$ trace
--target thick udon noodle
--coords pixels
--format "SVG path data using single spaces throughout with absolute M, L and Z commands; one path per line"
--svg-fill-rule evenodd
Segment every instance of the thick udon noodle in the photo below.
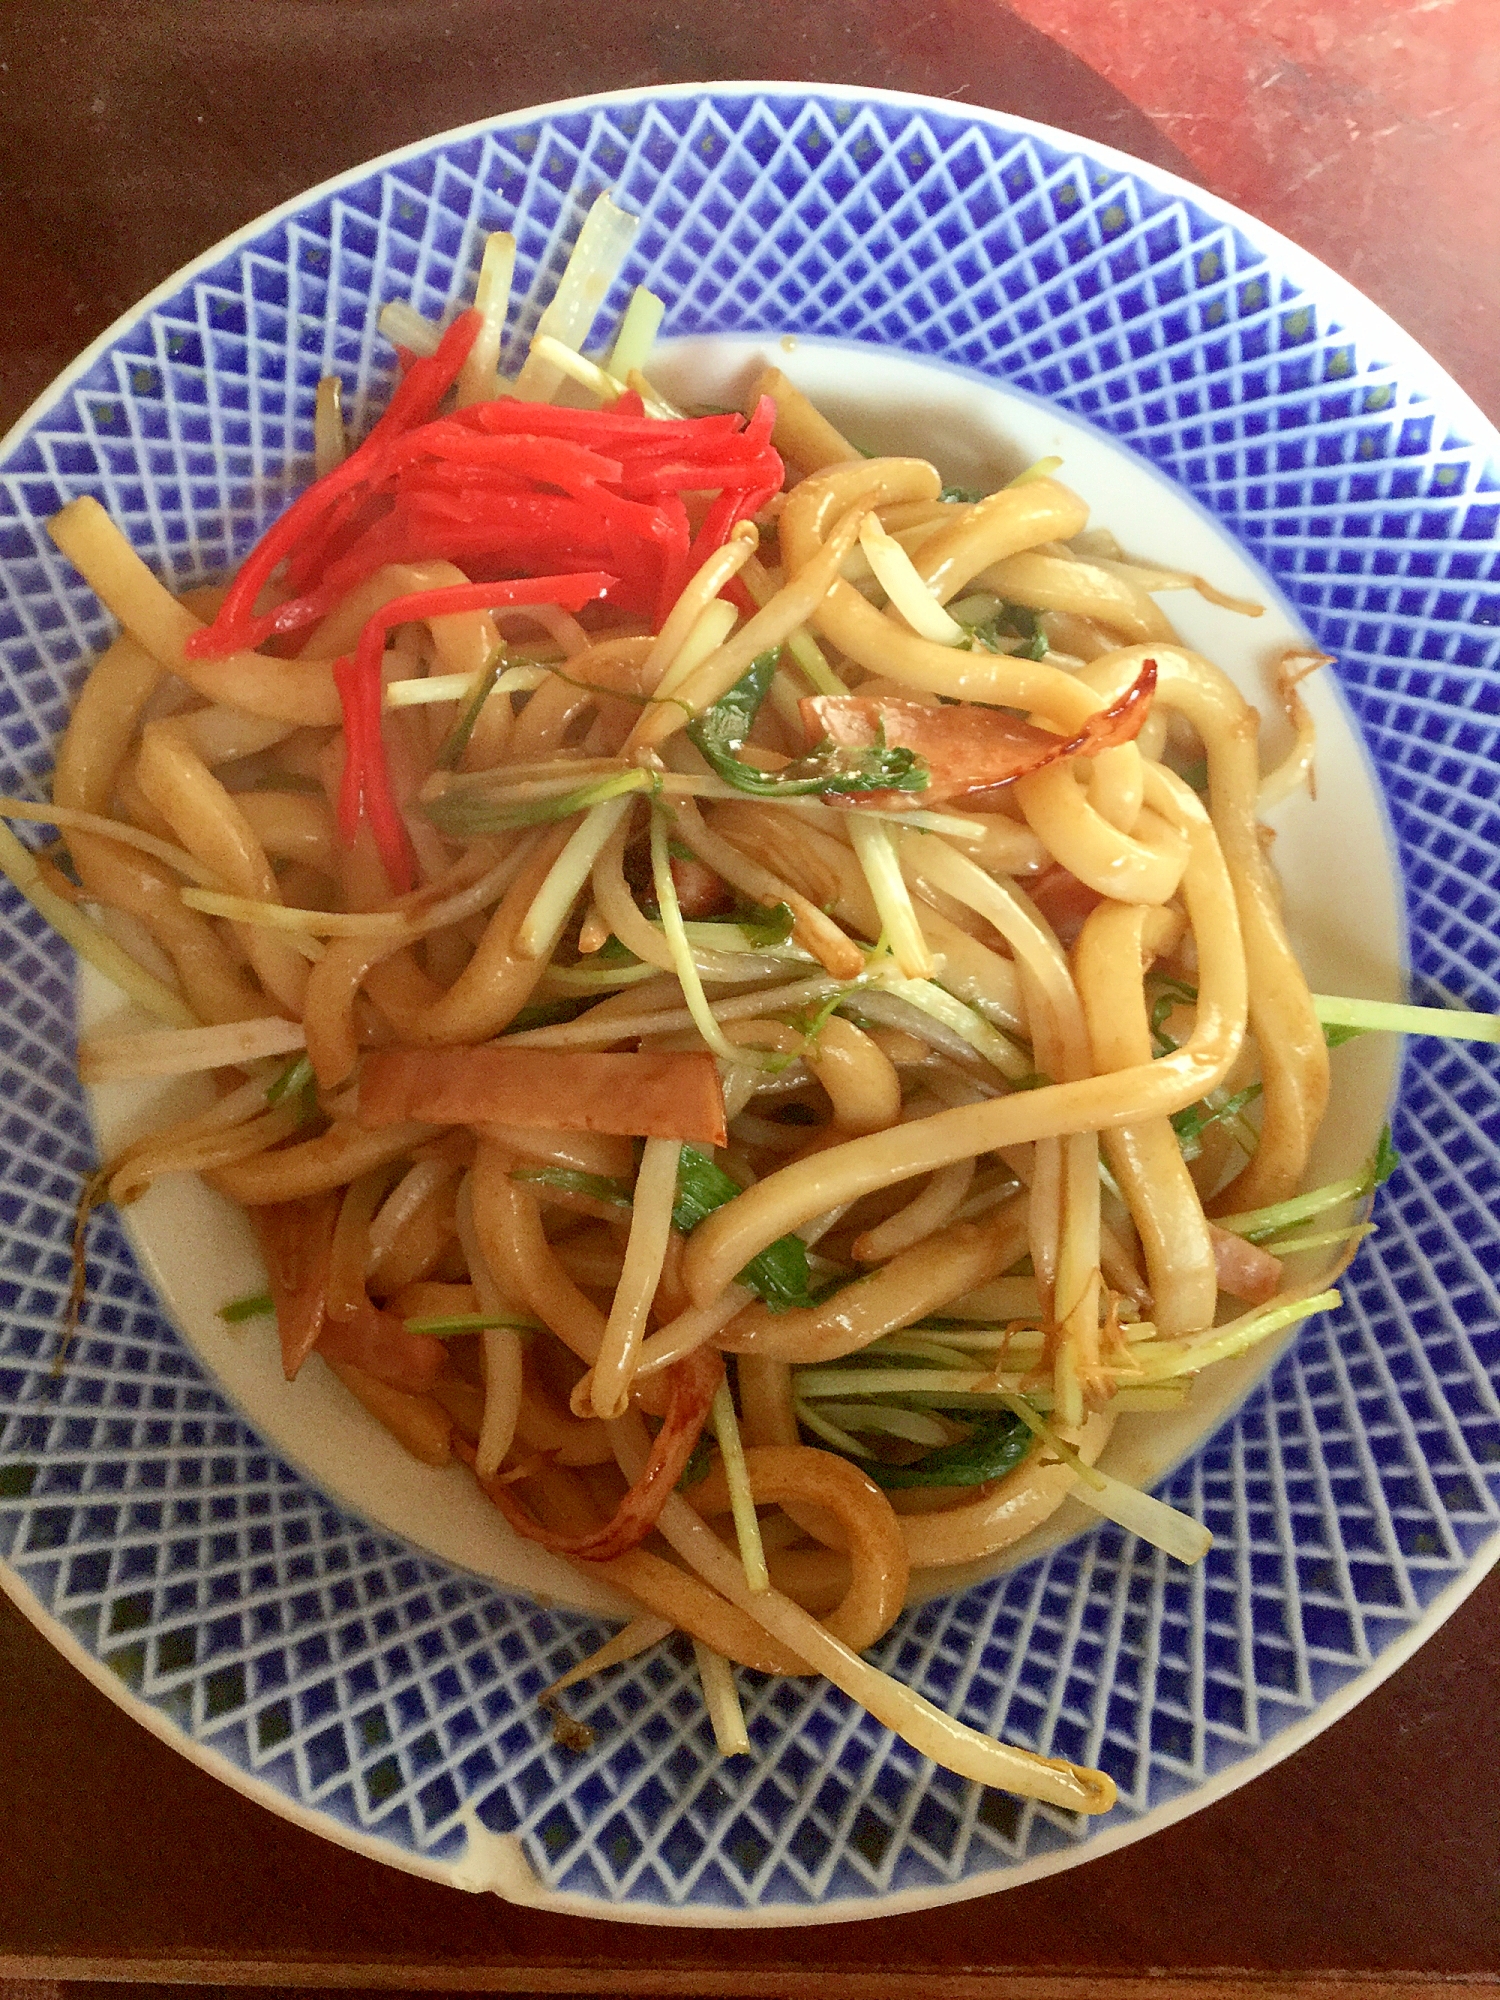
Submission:
M 1179 1380 L 1211 1340 L 1236 1270 L 1210 1217 L 1276 1202 L 1299 1187 L 1328 1088 L 1324 1040 L 1284 929 L 1257 808 L 1259 719 L 1221 669 L 1182 646 L 1138 572 L 1068 546 L 1087 527 L 1084 501 L 1045 475 L 973 501 L 947 499 L 924 461 L 864 459 L 775 377 L 789 489 L 767 516 L 713 553 L 661 624 L 542 607 L 435 617 L 391 636 L 386 680 L 477 675 L 506 643 L 508 670 L 482 705 L 452 777 L 435 770 L 457 703 L 387 707 L 385 743 L 421 873 L 415 890 L 394 896 L 368 834 L 345 846 L 334 813 L 345 751 L 332 666 L 382 602 L 465 579 L 453 564 L 389 565 L 330 612 L 295 659 L 251 651 L 208 662 L 184 650 L 218 595 L 171 597 L 87 504 L 60 517 L 56 539 L 125 626 L 85 683 L 56 761 L 55 800 L 80 888 L 151 954 L 199 1024 L 249 1023 L 247 1048 L 308 1049 L 319 1093 L 268 1103 L 269 1056 L 218 1057 L 219 1099 L 210 1112 L 133 1144 L 111 1166 L 111 1194 L 128 1201 L 162 1174 L 193 1169 L 252 1211 L 288 1298 L 318 1244 L 316 1323 L 301 1328 L 375 1417 L 431 1464 L 464 1458 L 501 1511 L 638 1602 L 641 1643 L 672 1625 L 727 1659 L 767 1673 L 825 1672 L 925 1751 L 969 1775 L 1090 1811 L 1110 1803 L 1107 1778 L 1006 1748 L 947 1719 L 858 1658 L 892 1625 L 913 1573 L 989 1557 L 1045 1518 L 1078 1483 L 1150 1350 L 1169 1342 Z M 714 776 L 684 731 L 770 647 L 786 647 L 745 754 L 773 769 L 807 750 L 796 721 L 809 658 L 856 694 L 1010 711 L 1071 738 L 1155 666 L 1152 712 L 1136 740 L 1041 767 L 981 801 L 924 817 L 919 792 L 866 807 L 740 795 Z M 573 1129 L 358 1119 L 358 1078 L 373 1049 L 464 1049 L 495 1040 L 528 1051 L 715 1051 L 730 1122 L 720 1161 L 743 1190 L 685 1233 L 672 1225 L 681 1142 Z M 977 1391 L 1027 1388 L 1052 1421 L 1014 1470 L 969 1484 L 884 1488 L 826 1442 L 855 1434 L 799 1392 L 800 1372 L 865 1355 L 923 1366 L 965 1327 Z M 1032 610 L 1049 647 L 991 651 L 923 636 L 874 583 L 858 537 L 882 525 L 936 607 L 982 594 Z M 656 799 L 626 790 L 547 822 L 457 836 L 416 809 L 424 788 L 534 802 L 626 770 L 654 773 Z M 337 1339 L 373 1302 L 398 1322 L 478 1318 L 418 1385 Z M 828 1295 L 774 1311 L 740 1277 L 789 1233 L 801 1232 Z M 1197 1160 L 1185 1161 L 1173 1115 L 1259 1080 L 1261 1112 L 1248 1157 L 1212 1122 Z M 651 1538 L 619 1528 L 653 1453 L 674 1486 L 714 1397 L 722 1455 L 653 1507 Z M 791 936 L 767 944 L 671 907 L 706 881 L 718 902 L 786 909 Z M 921 1406 L 855 1450 L 880 1465 L 965 1426 Z M 767 1576 L 754 1578 L 729 1526 L 739 1441 Z M 723 594 L 732 580 L 759 608 L 738 620 Z M 892 968 L 892 911 L 905 926 L 906 962 Z M 1160 993 L 1177 995 L 1165 1044 Z

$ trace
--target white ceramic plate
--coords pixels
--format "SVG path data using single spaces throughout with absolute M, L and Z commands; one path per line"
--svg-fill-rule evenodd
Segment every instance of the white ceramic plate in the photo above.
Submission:
M 0 964 L 0 1216 L 9 1232 L 0 1297 L 0 1579 L 72 1660 L 189 1756 L 304 1824 L 421 1873 L 559 1908 L 672 1923 L 787 1923 L 890 1911 L 1002 1887 L 1136 1837 L 1241 1782 L 1323 1726 L 1411 1650 L 1493 1559 L 1500 1516 L 1497 1076 L 1491 1053 L 1422 1044 L 1406 1060 L 1397 1137 L 1406 1158 L 1334 1318 L 1308 1326 L 1262 1385 L 1171 1475 L 1167 1497 L 1210 1522 L 1216 1547 L 1191 1576 L 1104 1524 L 978 1588 L 912 1610 L 877 1651 L 881 1663 L 972 1723 L 1113 1772 L 1122 1801 L 1102 1825 L 1011 1800 L 934 1771 L 824 1685 L 742 1679 L 756 1757 L 717 1765 L 685 1654 L 669 1649 L 594 1686 L 577 1704 L 599 1736 L 587 1761 L 555 1748 L 534 1693 L 597 1640 L 589 1618 L 509 1593 L 495 1524 L 434 1503 L 438 1483 L 324 1434 L 333 1406 L 281 1397 L 252 1330 L 228 1338 L 211 1315 L 255 1275 L 206 1208 L 146 1228 L 187 1344 L 108 1223 L 95 1236 L 93 1296 L 64 1376 L 50 1371 L 74 1192 L 92 1147 L 69 1056 L 72 969 L 37 921 L 8 902 Z M 957 478 L 1059 449 L 1102 520 L 1143 553 L 1182 552 L 1229 589 L 1283 592 L 1256 629 L 1178 603 L 1182 628 L 1255 687 L 1279 616 L 1339 656 L 1343 705 L 1326 697 L 1321 800 L 1278 816 L 1294 922 L 1316 983 L 1382 995 L 1401 980 L 1400 920 L 1367 753 L 1394 826 L 1418 988 L 1495 1006 L 1497 515 L 1491 430 L 1436 368 L 1349 288 L 1257 224 L 1155 170 L 1025 122 L 874 92 L 737 84 L 592 99 L 445 136 L 318 190 L 215 250 L 120 323 L 39 404 L 0 452 L 0 719 L 11 791 L 42 783 L 71 688 L 106 630 L 95 603 L 52 553 L 39 524 L 73 492 L 98 492 L 158 570 L 179 586 L 224 567 L 305 475 L 315 379 L 336 367 L 366 419 L 390 384 L 375 315 L 395 295 L 433 316 L 465 294 L 485 228 L 517 229 L 524 334 L 594 193 L 608 184 L 646 219 L 623 283 L 648 282 L 666 298 L 674 367 L 727 367 L 729 340 L 768 350 L 877 444 L 896 412 Z M 1390 1052 L 1343 1049 L 1326 1165 L 1362 1158 L 1388 1085 Z M 1189 1446 L 1190 1430 L 1156 1433 L 1156 1466 Z

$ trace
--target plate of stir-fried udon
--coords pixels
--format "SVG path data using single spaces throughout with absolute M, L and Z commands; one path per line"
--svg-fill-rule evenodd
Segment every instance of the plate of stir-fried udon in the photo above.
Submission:
M 1388 1670 L 1485 1566 L 1499 1453 L 1482 1346 L 1448 1327 L 1462 1281 L 1434 1282 L 1433 1226 L 1482 1291 L 1484 1215 L 1450 1169 L 1452 1104 L 1495 1093 L 1490 958 L 1463 948 L 1474 883 L 1400 747 L 1426 714 L 1464 709 L 1461 583 L 1479 575 L 1472 411 L 1329 275 L 1160 176 L 1046 133 L 903 99 L 737 89 L 598 100 L 433 141 L 261 223 L 117 329 L 11 443 L 16 708 L 0 860 L 16 892 L 12 1061 L 69 1145 L 67 1167 L 18 1124 L 7 1171 L 53 1255 L 0 1347 L 0 1544 L 18 1600 L 86 1667 L 232 1781 L 406 1867 L 528 1900 L 667 1921 L 789 1921 L 977 1892 L 1079 1858 L 1248 1777 Z M 1375 573 L 1432 576 L 1430 543 L 1453 543 L 1445 610 L 1350 617 L 1371 534 Z M 81 961 L 75 1066 L 36 1012 L 65 1006 L 69 946 Z M 1402 1034 L 1414 1041 L 1399 1141 L 1387 1129 Z M 815 253 L 767 221 L 772 196 L 810 217 Z M 1422 931 L 1424 900 L 1452 906 L 1436 960 Z M 1407 1000 L 1404 871 L 1422 989 Z M 1397 416 L 1449 396 L 1447 429 Z M 1475 728 L 1448 744 L 1489 769 Z

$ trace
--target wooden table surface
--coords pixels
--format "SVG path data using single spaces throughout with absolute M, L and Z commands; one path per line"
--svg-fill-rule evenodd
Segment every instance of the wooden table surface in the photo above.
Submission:
M 1494 0 L 1012 0 L 697 8 L 656 0 L 620 8 L 542 0 L 4 0 L 0 7 L 0 431 L 92 336 L 186 259 L 277 201 L 385 149 L 487 114 L 600 88 L 744 75 L 890 85 L 1018 111 L 1176 168 L 1299 237 L 1401 319 L 1493 416 L 1500 412 L 1500 42 Z M 980 1996 L 1394 1992 L 1500 1986 L 1500 1722 L 1495 1666 L 1500 1577 L 1488 1578 L 1428 1647 L 1352 1714 L 1271 1774 L 1153 1839 L 1044 1882 L 924 1915 L 794 1931 L 692 1933 L 541 1915 L 432 1885 L 343 1852 L 218 1786 L 111 1706 L 0 1600 L 0 2000 L 39 2000 L 65 1982 L 118 1981 L 591 1994 L 892 1995 L 919 1979 L 924 2000 Z

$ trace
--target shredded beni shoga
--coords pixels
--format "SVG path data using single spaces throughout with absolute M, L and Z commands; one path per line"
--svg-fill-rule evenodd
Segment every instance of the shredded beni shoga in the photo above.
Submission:
M 317 396 L 315 477 L 225 583 L 172 595 L 92 499 L 73 501 L 51 532 L 123 628 L 85 682 L 58 755 L 52 802 L 5 807 L 61 829 L 55 850 L 0 843 L 5 870 L 79 949 L 165 1026 L 90 1036 L 79 1059 L 90 1083 L 202 1074 L 203 1109 L 124 1145 L 89 1194 L 129 1204 L 164 1176 L 195 1170 L 252 1216 L 267 1264 L 267 1294 L 225 1304 L 226 1321 L 274 1313 L 286 1375 L 324 1365 L 419 1458 L 480 1482 L 497 1523 L 612 1583 L 637 1614 L 588 1672 L 680 1630 L 694 1641 L 720 1744 L 747 1747 L 731 1667 L 827 1675 L 923 1752 L 967 1775 L 1085 1813 L 1109 1807 L 1111 1779 L 958 1725 L 861 1658 L 896 1618 L 913 1580 L 973 1573 L 1071 1497 L 1192 1562 L 1207 1532 L 1096 1465 L 1117 1414 L 1179 1409 L 1196 1375 L 1327 1307 L 1389 1157 L 1341 1183 L 1301 1192 L 1330 1077 L 1321 1017 L 1287 942 L 1257 803 L 1309 776 L 1313 744 L 1291 659 L 1281 673 L 1293 748 L 1263 773 L 1255 713 L 1222 671 L 1181 644 L 1157 598 L 1203 580 L 1125 556 L 1045 464 L 987 492 L 954 492 L 927 460 L 863 456 L 774 368 L 747 382 L 741 409 L 678 412 L 644 374 L 661 307 L 638 291 L 603 363 L 579 351 L 632 230 L 603 200 L 513 379 L 499 376 L 514 246 L 490 238 L 474 304 L 440 330 L 392 308 L 404 370 L 384 413 L 351 449 L 332 381 Z

